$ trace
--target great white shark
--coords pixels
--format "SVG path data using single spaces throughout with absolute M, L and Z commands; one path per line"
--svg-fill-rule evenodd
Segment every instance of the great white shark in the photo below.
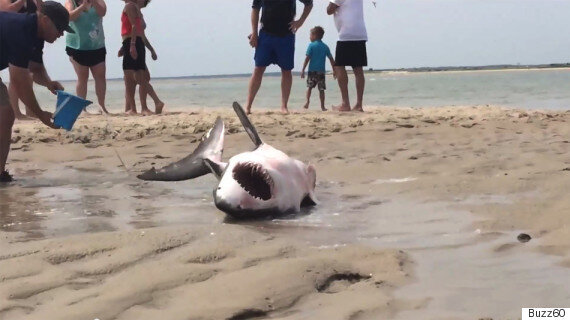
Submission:
M 227 163 L 222 161 L 225 128 L 222 119 L 218 116 L 213 127 L 209 130 L 193 153 L 181 160 L 157 170 L 154 167 L 138 176 L 141 180 L 166 181 L 179 181 L 193 179 L 212 172 L 218 179 L 218 184 L 213 193 L 215 205 L 218 209 L 235 218 L 256 218 L 266 216 L 276 216 L 300 211 L 301 207 L 316 205 L 317 201 L 315 194 L 316 172 L 314 165 L 308 165 L 287 155 L 262 141 L 242 108 L 238 103 L 234 102 L 233 107 L 245 129 L 255 146 L 253 151 L 240 153 L 230 158 Z

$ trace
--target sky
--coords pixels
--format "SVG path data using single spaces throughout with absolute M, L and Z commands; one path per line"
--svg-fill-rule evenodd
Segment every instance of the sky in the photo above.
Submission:
M 377 0 L 377 7 L 372 6 L 372 0 L 365 0 L 365 18 L 369 36 L 368 49 L 369 67 L 376 69 L 394 68 L 508 64 L 536 64 L 570 62 L 570 1 L 564 0 Z M 254 50 L 249 45 L 247 39 L 250 29 L 251 0 L 153 0 L 143 12 L 148 25 L 147 35 L 157 52 L 159 61 L 151 61 L 147 54 L 148 67 L 153 77 L 170 77 L 200 75 L 241 74 L 252 73 Z M 337 34 L 332 17 L 325 14 L 328 0 L 315 0 L 312 13 L 297 34 L 295 70 L 301 70 L 306 48 L 309 42 L 308 35 L 311 26 L 322 25 L 326 32 L 324 39 L 334 53 Z M 120 46 L 120 15 L 125 2 L 118 0 L 107 0 L 108 11 L 104 21 L 107 49 L 107 78 L 122 77 L 121 60 L 115 56 Z M 61 38 L 55 44 L 46 46 L 44 58 L 48 70 L 52 78 L 60 80 L 75 79 L 75 74 L 65 52 L 65 39 Z M 298 1 L 298 15 L 304 6 Z M 271 67 L 267 71 L 278 71 L 278 67 Z

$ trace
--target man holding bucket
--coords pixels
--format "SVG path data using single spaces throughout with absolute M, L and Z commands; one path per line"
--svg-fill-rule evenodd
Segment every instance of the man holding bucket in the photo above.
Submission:
M 0 11 L 0 70 L 9 68 L 10 81 L 14 86 L 18 95 L 27 107 L 46 125 L 52 128 L 56 128 L 52 121 L 52 114 L 41 109 L 34 94 L 32 83 L 28 82 L 29 76 L 28 65 L 36 46 L 42 40 L 51 43 L 63 35 L 63 31 L 73 32 L 69 26 L 69 13 L 61 4 L 53 1 L 45 1 L 37 14 L 25 15 Z M 7 88 L 0 78 L 0 183 L 12 181 L 12 178 L 5 169 L 6 162 L 10 148 L 12 128 L 14 123 L 14 114 L 10 104 Z

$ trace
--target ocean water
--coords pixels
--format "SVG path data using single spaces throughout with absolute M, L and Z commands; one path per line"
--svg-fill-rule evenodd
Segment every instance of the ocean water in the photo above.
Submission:
M 365 105 L 425 107 L 463 105 L 495 105 L 533 109 L 565 110 L 570 108 L 570 69 L 550 69 L 548 70 L 521 70 L 487 71 L 413 73 L 366 73 Z M 245 104 L 249 77 L 213 77 L 204 78 L 153 79 L 151 82 L 159 96 L 167 105 L 168 110 L 189 111 L 215 107 L 229 107 L 234 100 Z M 254 103 L 254 108 L 280 108 L 280 76 L 268 75 L 263 80 L 262 86 Z M 117 112 L 124 109 L 124 86 L 122 80 L 108 80 L 107 104 L 110 110 Z M 290 100 L 290 109 L 300 109 L 305 102 L 306 81 L 295 75 Z M 327 76 L 326 107 L 340 102 L 340 94 L 336 82 L 331 76 Z M 41 105 L 47 110 L 55 107 L 55 97 L 43 88 L 39 87 L 36 91 Z M 319 108 L 318 92 L 314 91 L 312 97 L 311 108 Z M 75 92 L 75 82 L 67 81 L 63 83 L 67 92 Z M 93 82 L 89 84 L 88 99 L 96 101 Z M 349 75 L 352 102 L 354 103 L 354 77 Z M 149 96 L 149 108 L 154 109 L 152 101 Z M 140 107 L 137 94 L 137 106 L 140 111 Z

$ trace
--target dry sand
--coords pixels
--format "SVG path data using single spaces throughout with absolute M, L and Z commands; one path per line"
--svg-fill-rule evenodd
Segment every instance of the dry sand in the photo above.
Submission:
M 253 224 L 230 224 L 208 203 L 203 203 L 203 219 L 212 219 L 201 225 L 183 224 L 145 229 L 119 227 L 113 232 L 89 232 L 107 230 L 91 229 L 50 236 L 49 230 L 38 236 L 15 227 L 32 204 L 29 182 L 38 174 L 49 185 L 49 171 L 58 168 L 79 168 L 85 172 L 108 172 L 129 177 L 120 184 L 135 186 L 140 193 L 125 193 L 124 201 L 143 207 L 155 206 L 157 198 L 145 193 L 162 187 L 133 179 L 134 174 L 153 166 L 161 166 L 187 155 L 219 114 L 225 119 L 227 130 L 225 157 L 252 148 L 235 115 L 229 109 L 146 117 L 112 117 L 90 116 L 80 119 L 71 133 L 50 130 L 34 122 L 16 123 L 9 169 L 24 181 L 0 189 L 0 306 L 0 319 L 249 319 L 258 318 L 295 319 L 364 319 L 419 318 L 405 312 L 424 312 L 438 303 L 438 284 L 429 286 L 421 258 L 406 242 L 378 240 L 373 244 L 355 239 L 335 239 L 335 234 L 319 236 L 319 241 L 310 241 L 289 229 L 256 228 Z M 357 212 L 359 201 L 370 208 L 363 216 L 372 225 L 388 214 L 396 226 L 400 217 L 415 217 L 426 213 L 431 205 L 437 206 L 426 225 L 437 226 L 445 232 L 469 235 L 467 244 L 447 243 L 436 248 L 441 256 L 478 243 L 489 243 L 482 256 L 497 259 L 512 257 L 544 257 L 551 260 L 546 267 L 566 275 L 570 269 L 570 125 L 570 112 L 525 111 L 484 106 L 435 108 L 370 108 L 369 112 L 343 114 L 315 111 L 286 116 L 258 109 L 251 118 L 265 141 L 290 155 L 316 165 L 319 184 L 316 194 L 329 203 L 350 203 L 351 209 L 334 214 L 348 216 Z M 448 318 L 476 318 L 497 315 L 514 319 L 520 310 L 502 310 L 499 305 L 493 312 L 476 308 Z M 424 223 L 404 223 L 406 232 L 423 236 Z M 552 294 L 553 303 L 570 302 L 569 293 Z M 532 235 L 531 242 L 522 245 L 515 238 L 520 231 Z M 509 287 L 499 298 L 508 301 L 518 293 Z M 474 294 L 466 289 L 458 297 L 469 301 Z M 121 216 L 122 207 L 108 201 L 107 205 Z M 342 235 L 348 238 L 360 230 L 347 228 Z M 119 153 L 130 174 L 121 166 L 115 151 Z M 432 238 L 418 239 L 428 248 Z M 336 182 L 336 187 L 328 190 L 325 182 Z M 416 291 L 414 283 L 428 283 Z M 428 312 L 424 318 L 441 319 Z M 298 234 L 318 234 L 317 229 Z M 461 276 L 449 274 L 449 282 Z M 568 276 L 559 283 L 570 285 Z M 441 302 L 439 309 L 452 309 Z M 461 222 L 448 224 L 455 217 Z M 428 254 L 437 260 L 435 251 Z

